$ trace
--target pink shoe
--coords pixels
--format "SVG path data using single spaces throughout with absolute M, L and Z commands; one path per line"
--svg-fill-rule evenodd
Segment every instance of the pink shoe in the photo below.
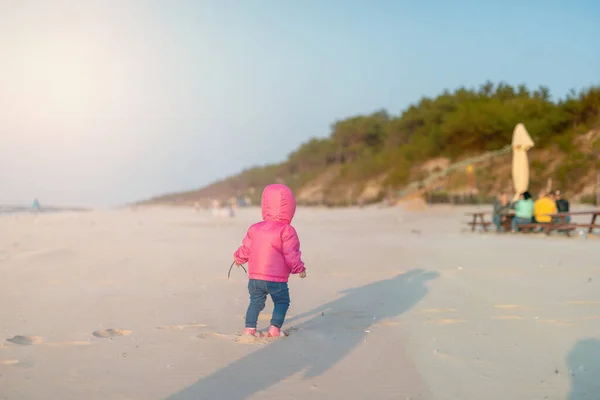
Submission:
M 245 328 L 243 332 L 243 335 L 246 336 L 256 336 L 257 329 L 255 328 Z
M 275 326 L 271 325 L 268 331 L 267 336 L 270 337 L 284 337 L 288 336 L 287 333 L 286 333 Z

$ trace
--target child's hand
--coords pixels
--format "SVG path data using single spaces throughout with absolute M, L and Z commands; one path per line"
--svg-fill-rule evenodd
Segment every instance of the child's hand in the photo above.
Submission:
M 299 277 L 303 279 L 306 277 L 306 271 L 302 271 L 304 272 L 299 273 Z

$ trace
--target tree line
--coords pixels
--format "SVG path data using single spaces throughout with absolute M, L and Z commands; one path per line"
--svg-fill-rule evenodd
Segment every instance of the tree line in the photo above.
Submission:
M 474 89 L 461 87 L 453 91 L 446 90 L 435 98 L 424 97 L 396 116 L 383 109 L 369 114 L 352 116 L 333 122 L 329 136 L 324 138 L 313 137 L 288 156 L 286 161 L 279 164 L 251 168 L 227 180 L 233 189 L 240 191 L 252 187 L 259 187 L 280 179 L 294 188 L 300 187 L 331 166 L 340 166 L 340 178 L 348 181 L 366 179 L 385 174 L 385 185 L 398 189 L 409 182 L 411 167 L 435 157 L 446 157 L 451 160 L 501 148 L 510 143 L 515 124 L 523 122 L 534 141 L 536 149 L 554 148 L 567 156 L 567 176 L 570 160 L 580 166 L 582 157 L 588 162 L 598 163 L 598 157 L 593 161 L 594 154 L 600 154 L 600 142 L 594 142 L 595 150 L 584 154 L 575 145 L 578 136 L 600 127 L 600 87 L 590 87 L 577 92 L 573 90 L 562 99 L 553 100 L 549 88 L 542 86 L 532 91 L 525 85 L 514 86 L 504 83 L 487 82 Z

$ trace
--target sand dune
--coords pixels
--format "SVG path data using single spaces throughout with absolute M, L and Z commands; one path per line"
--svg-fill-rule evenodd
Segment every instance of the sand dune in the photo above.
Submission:
M 246 274 L 237 268 L 226 278 L 232 254 L 250 223 L 260 216 L 257 209 L 242 210 L 234 219 L 214 219 L 209 212 L 153 207 L 128 210 L 0 217 L 0 399 L 330 399 L 340 396 L 347 399 L 565 399 L 582 400 L 600 392 L 600 266 L 600 239 L 463 233 L 464 210 L 438 206 L 421 211 L 397 209 L 328 210 L 298 209 L 296 223 L 309 273 L 307 279 L 290 278 L 292 302 L 285 328 L 291 336 L 277 340 L 258 339 L 249 341 L 239 336 L 247 303 Z M 270 305 L 259 320 L 260 328 L 268 328 Z

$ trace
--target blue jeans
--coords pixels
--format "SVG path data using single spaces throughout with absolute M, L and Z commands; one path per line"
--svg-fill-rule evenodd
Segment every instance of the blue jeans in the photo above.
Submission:
M 512 229 L 513 231 L 517 231 L 518 224 L 519 225 L 525 224 L 529 224 L 532 222 L 531 219 L 516 217 L 514 217 L 512 221 Z
M 500 231 L 503 229 L 502 224 L 503 220 L 502 222 L 503 215 L 498 214 L 494 214 L 493 217 L 493 222 L 496 227 L 497 232 L 498 231 Z
M 261 280 L 249 279 L 248 288 L 250 296 L 250 303 L 246 315 L 245 328 L 256 328 L 259 314 L 264 309 L 267 295 L 270 295 L 274 304 L 274 308 L 271 321 L 271 325 L 282 328 L 290 302 L 290 298 L 288 284 L 284 282 L 274 282 Z

